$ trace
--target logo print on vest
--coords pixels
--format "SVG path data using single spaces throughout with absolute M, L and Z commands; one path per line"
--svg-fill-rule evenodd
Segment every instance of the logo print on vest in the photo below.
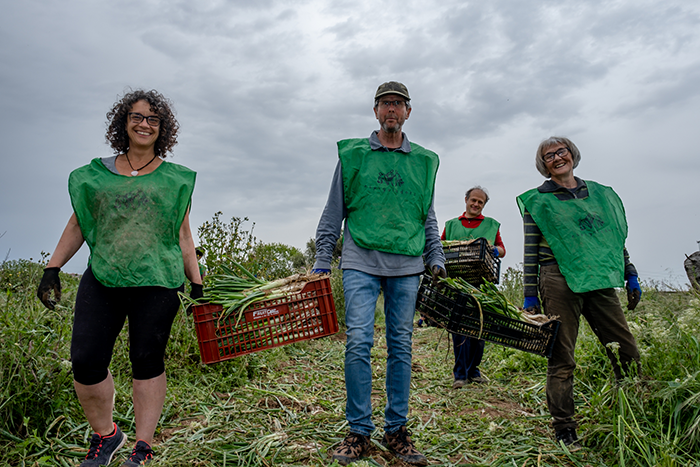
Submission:
M 597 231 L 604 227 L 605 223 L 601 218 L 594 214 L 589 213 L 583 218 L 579 220 L 579 226 L 581 230 L 585 233 L 592 235 Z
M 378 184 L 385 184 L 391 187 L 397 188 L 404 184 L 404 182 L 401 177 L 399 173 L 392 169 L 392 170 L 386 173 L 379 172 L 379 175 L 377 181 Z

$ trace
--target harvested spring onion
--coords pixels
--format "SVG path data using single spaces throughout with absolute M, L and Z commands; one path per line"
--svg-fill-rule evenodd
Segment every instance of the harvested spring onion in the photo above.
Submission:
M 443 247 L 447 247 L 455 245 L 469 245 L 474 242 L 479 240 L 479 238 L 475 238 L 477 239 L 463 240 L 441 240 L 441 243 Z
M 267 281 L 257 278 L 239 263 L 232 261 L 232 263 L 240 273 L 228 266 L 222 265 L 223 274 L 214 274 L 207 276 L 207 285 L 203 288 L 204 296 L 195 303 L 209 303 L 221 305 L 223 309 L 219 317 L 219 322 L 233 315 L 236 319 L 236 326 L 239 322 L 247 308 L 258 302 L 283 298 L 290 294 L 301 291 L 307 282 L 321 278 L 320 274 L 296 274 L 285 278 L 272 281 Z M 181 294 L 181 300 L 187 304 L 192 304 L 192 300 Z
M 552 317 L 542 314 L 532 314 L 520 309 L 509 301 L 503 294 L 493 283 L 486 281 L 482 284 L 480 289 L 470 284 L 461 278 L 451 278 L 441 278 L 441 281 L 465 294 L 471 295 L 477 302 L 481 310 L 500 314 L 511 318 L 540 326 L 555 320 L 559 317 Z

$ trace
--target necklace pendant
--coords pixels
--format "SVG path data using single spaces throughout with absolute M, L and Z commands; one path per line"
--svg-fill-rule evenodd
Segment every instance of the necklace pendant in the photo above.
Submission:
M 132 176 L 136 176 L 138 175 L 138 171 L 134 170 L 131 173 Z

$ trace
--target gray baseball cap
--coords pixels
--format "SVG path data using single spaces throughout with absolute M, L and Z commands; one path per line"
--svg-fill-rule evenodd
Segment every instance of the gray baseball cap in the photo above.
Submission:
M 395 94 L 399 95 L 403 97 L 407 100 L 411 100 L 408 90 L 405 85 L 399 82 L 394 81 L 390 81 L 384 83 L 379 86 L 377 90 L 375 95 L 375 99 L 388 94 Z

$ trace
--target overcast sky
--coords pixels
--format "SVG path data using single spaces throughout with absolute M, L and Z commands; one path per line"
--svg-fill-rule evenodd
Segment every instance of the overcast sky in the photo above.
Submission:
M 371 108 L 378 84 L 393 79 L 407 84 L 414 109 L 404 127 L 409 139 L 439 153 L 441 161 L 436 190 L 436 210 L 440 226 L 464 211 L 464 191 L 475 184 L 486 186 L 492 197 L 483 214 L 499 219 L 507 252 L 502 269 L 522 262 L 522 225 L 514 197 L 544 181 L 533 165 L 538 142 L 553 134 L 570 137 L 580 149 L 583 157 L 575 175 L 613 187 L 625 203 L 630 228 L 627 247 L 643 281 L 687 284 L 682 265 L 686 255 L 698 250 L 700 219 L 698 212 L 700 85 L 700 4 L 696 1 L 653 0 L 587 1 L 412 1 L 139 0 L 85 1 L 26 0 L 4 3 L 0 17 L 0 259 L 38 258 L 41 251 L 52 252 L 71 213 L 67 184 L 69 172 L 94 158 L 112 155 L 104 141 L 106 112 L 128 88 L 157 89 L 173 101 L 182 130 L 171 160 L 198 171 L 191 216 L 193 230 L 221 210 L 224 218 L 249 217 L 260 241 L 285 243 L 302 249 L 315 232 L 337 160 L 336 140 L 367 136 L 378 126 Z M 85 246 L 63 270 L 82 273 L 88 254 Z

